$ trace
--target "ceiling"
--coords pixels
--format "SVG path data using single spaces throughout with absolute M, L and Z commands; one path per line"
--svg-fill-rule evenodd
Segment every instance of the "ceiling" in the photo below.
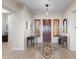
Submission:
M 41 14 L 46 13 L 46 9 L 45 4 L 48 3 L 49 3 L 48 13 L 51 14 L 58 14 L 63 13 L 69 4 L 72 0 L 47 0 L 49 1 L 45 0 L 15 0 L 17 3 L 26 5 L 32 12 L 32 13 L 37 14 Z

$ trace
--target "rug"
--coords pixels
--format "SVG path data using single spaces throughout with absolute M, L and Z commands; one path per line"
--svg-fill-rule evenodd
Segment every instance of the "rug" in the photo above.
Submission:
M 57 47 L 50 44 L 44 44 L 40 46 L 35 47 L 37 48 L 35 49 L 46 59 L 48 59 L 57 52 L 58 48 Z

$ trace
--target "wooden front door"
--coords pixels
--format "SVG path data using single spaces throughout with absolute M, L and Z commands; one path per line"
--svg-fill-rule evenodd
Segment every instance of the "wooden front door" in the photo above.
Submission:
M 51 42 L 51 19 L 44 19 L 43 22 L 43 42 L 47 43 L 45 42 Z

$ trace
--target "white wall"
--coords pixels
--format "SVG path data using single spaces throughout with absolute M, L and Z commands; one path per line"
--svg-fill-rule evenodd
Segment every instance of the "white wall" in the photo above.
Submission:
M 6 35 L 7 34 L 6 31 L 7 33 L 6 26 L 8 23 L 8 14 L 6 13 L 2 13 L 2 35 Z
M 68 44 L 68 49 L 75 51 L 76 49 L 76 27 L 75 29 L 76 23 L 76 4 L 75 0 L 74 0 L 67 9 L 65 13 L 64 14 L 64 18 L 67 18 L 68 22 L 68 39 L 67 44 L 68 42 L 67 46 Z
M 40 35 L 42 36 L 37 39 L 38 44 L 39 43 L 43 43 L 43 29 L 42 24 L 43 26 L 43 21 L 42 20 L 45 19 L 51 19 L 51 25 L 52 23 L 51 28 L 51 33 L 52 31 L 51 36 L 51 42 L 54 43 L 58 43 L 58 38 L 60 37 L 53 37 L 53 19 L 60 19 L 60 31 L 61 29 L 61 14 L 57 14 L 59 15 L 47 15 L 49 16 L 43 15 L 34 15 L 33 20 L 38 19 L 40 19 L 41 21 L 41 26 L 40 31 L 41 29 L 41 34 Z M 33 30 L 34 30 L 34 29 L 33 28 Z
M 18 10 L 18 12 L 17 13 L 13 13 L 9 16 L 11 16 L 11 19 L 8 20 L 12 20 L 12 23 L 8 25 L 11 25 L 11 28 L 8 29 L 11 29 L 12 32 L 11 33 L 12 37 L 11 35 L 11 39 L 9 39 L 9 42 L 11 49 L 16 50 L 24 50 L 24 22 L 22 14 L 23 16 L 22 11 L 23 10 Z
M 24 50 L 26 48 L 27 42 L 26 44 L 26 39 L 27 35 L 31 35 L 31 30 L 27 30 L 25 29 L 26 27 L 26 21 L 29 20 L 27 21 L 31 22 L 32 17 L 31 19 L 31 14 L 29 10 L 28 11 L 27 7 L 23 7 L 25 6 L 23 5 L 20 6 L 19 4 L 19 7 L 18 12 L 14 13 L 11 13 L 11 15 L 9 15 L 9 20 L 8 18 L 9 22 L 9 40 L 10 48 L 13 50 Z M 30 34 L 27 34 L 28 33 Z
M 24 47 L 27 48 L 27 37 L 32 35 L 31 34 L 32 29 L 30 28 L 30 24 L 31 24 L 33 19 L 32 16 L 32 12 L 29 10 L 30 9 L 24 6 L 23 10 L 23 14 L 24 24 L 24 44 L 25 42 Z M 26 20 L 28 23 L 28 29 L 26 29 Z

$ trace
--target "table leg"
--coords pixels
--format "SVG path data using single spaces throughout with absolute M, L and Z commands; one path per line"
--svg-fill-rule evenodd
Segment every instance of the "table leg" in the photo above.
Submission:
M 33 48 L 34 46 L 34 38 L 33 40 Z
M 37 36 L 36 38 L 36 45 L 37 43 Z
M 28 38 L 27 40 L 27 49 L 28 47 Z

